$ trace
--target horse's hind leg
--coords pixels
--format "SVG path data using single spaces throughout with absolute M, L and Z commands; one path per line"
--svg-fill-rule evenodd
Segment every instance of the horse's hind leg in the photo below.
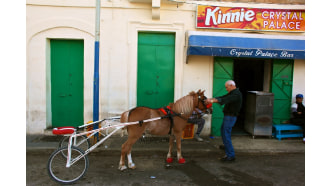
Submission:
M 169 135 L 169 150 L 167 156 L 166 162 L 168 163 L 172 163 L 173 162 L 173 158 L 171 157 L 172 155 L 172 151 L 174 139 L 174 136 L 173 135 Z
M 121 155 L 118 169 L 122 171 L 128 168 L 126 166 L 125 163 L 125 155 L 126 155 L 128 151 L 127 149 L 127 145 L 128 139 L 123 145 L 122 143 Z
M 128 167 L 131 169 L 135 169 L 136 167 L 132 159 L 131 154 L 131 149 L 127 155 L 128 163 Z
M 138 137 L 131 137 L 129 136 L 127 140 L 122 146 L 121 156 L 119 165 L 118 169 L 122 171 L 123 170 L 127 169 L 126 165 L 125 164 L 125 155 L 127 155 L 128 161 L 128 167 L 132 169 L 135 169 L 136 167 L 132 160 L 131 154 L 131 150 L 133 145 L 138 139 Z

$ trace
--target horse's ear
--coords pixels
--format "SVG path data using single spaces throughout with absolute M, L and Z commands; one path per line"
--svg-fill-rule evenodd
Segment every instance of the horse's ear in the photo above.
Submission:
M 204 90 L 200 93 L 203 94 L 204 94 L 205 90 Z
M 200 94 L 201 93 L 201 89 L 200 88 L 197 92 L 197 94 Z

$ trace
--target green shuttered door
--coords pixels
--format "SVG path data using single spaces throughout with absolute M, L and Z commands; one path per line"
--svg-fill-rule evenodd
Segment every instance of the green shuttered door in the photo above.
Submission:
M 234 66 L 233 59 L 229 58 L 221 58 L 215 57 L 214 60 L 213 91 L 213 97 L 216 97 L 224 95 L 228 93 L 225 88 L 225 85 L 226 81 L 233 79 L 233 68 Z M 213 110 L 212 119 L 211 134 L 214 136 L 221 136 L 221 134 L 220 130 L 223 120 L 224 115 L 223 114 L 223 109 L 224 105 L 220 106 L 221 105 L 217 103 L 213 104 Z
M 138 33 L 138 57 L 137 90 L 137 106 L 145 106 L 153 108 L 158 108 L 167 105 L 174 100 L 174 76 L 175 54 L 175 34 L 163 33 Z
M 274 60 L 273 62 L 272 83 L 271 87 L 272 91 L 274 94 L 274 99 L 273 122 L 277 124 L 282 123 L 282 122 L 290 119 L 290 111 L 292 95 L 292 91 L 293 71 L 293 61 L 291 60 Z
M 83 92 L 84 76 L 83 72 L 84 66 L 84 40 L 50 40 L 51 54 L 51 98 L 52 120 L 52 127 L 69 126 L 78 126 L 83 124 Z

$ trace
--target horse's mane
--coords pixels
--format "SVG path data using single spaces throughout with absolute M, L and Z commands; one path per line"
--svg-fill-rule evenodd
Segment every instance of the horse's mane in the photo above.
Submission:
M 178 113 L 181 113 L 185 115 L 191 115 L 192 112 L 194 108 L 194 101 L 193 99 L 196 94 L 194 91 L 191 91 L 189 94 L 181 98 L 174 103 L 171 103 L 170 106 L 173 110 L 174 111 Z

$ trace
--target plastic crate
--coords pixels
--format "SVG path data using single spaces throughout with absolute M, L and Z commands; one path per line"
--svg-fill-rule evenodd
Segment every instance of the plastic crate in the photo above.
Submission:
M 96 144 L 97 142 L 97 136 L 95 133 L 94 136 L 93 135 L 90 139 L 92 140 L 90 140 L 92 145 Z M 90 131 L 94 130 L 93 127 L 95 124 L 94 125 L 90 125 L 86 127 L 85 126 L 85 131 Z M 98 131 L 98 138 L 99 138 L 101 137 L 101 133 L 99 132 Z M 91 133 L 85 135 L 88 137 L 89 137 L 93 134 Z M 99 123 L 98 126 L 98 128 L 101 128 L 101 123 Z M 91 123 L 94 121 L 90 121 L 88 122 L 87 123 L 87 124 Z
M 182 134 L 182 139 L 192 139 L 194 136 L 194 124 L 187 124 Z

